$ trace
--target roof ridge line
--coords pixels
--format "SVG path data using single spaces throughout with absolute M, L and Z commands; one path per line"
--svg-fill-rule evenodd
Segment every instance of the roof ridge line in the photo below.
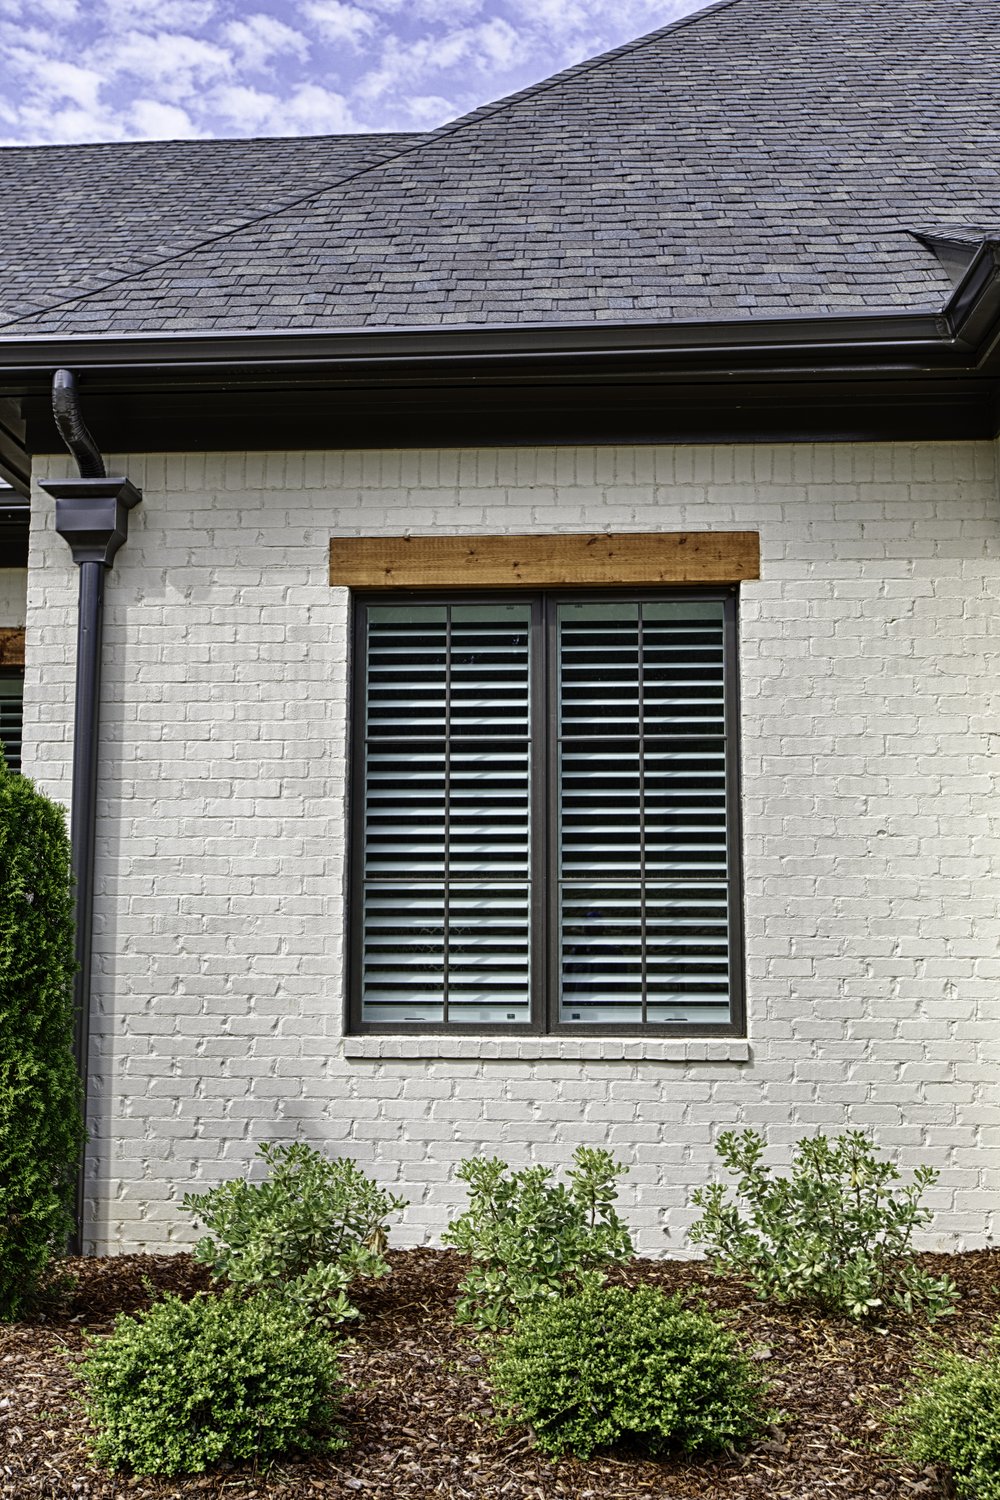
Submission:
M 430 135 L 431 131 L 391 130 L 327 133 L 305 136 L 276 136 L 272 135 L 211 137 L 207 136 L 186 137 L 140 138 L 110 141 L 38 142 L 0 142 L 0 152 L 27 151 L 66 152 L 91 150 L 172 146 L 248 145 L 300 140 L 321 141 L 335 141 L 365 139 L 377 139 L 391 136 Z
M 688 15 L 677 19 L 592 58 L 586 58 L 548 77 L 497 100 L 486 103 L 429 133 L 422 145 L 429 146 L 435 144 L 438 137 L 468 126 L 534 94 L 541 94 L 575 76 L 589 72 L 627 54 L 651 44 L 670 34 L 702 21 L 711 15 L 739 4 L 743 0 L 713 0 L 713 2 Z
M 715 0 L 711 4 L 597 56 L 572 65 L 551 76 L 448 122 L 409 147 L 392 154 L 383 161 L 358 170 L 269 212 L 254 216 L 232 230 L 210 236 L 187 249 L 105 283 L 100 287 L 62 299 L 39 309 L 27 318 L 21 317 L 0 324 L 0 329 L 16 329 L 18 324 L 31 320 L 72 304 L 82 302 L 164 266 L 180 261 L 212 245 L 234 236 L 256 224 L 263 223 L 326 193 L 345 186 L 370 172 L 377 171 L 415 152 L 431 148 L 460 130 L 477 123 L 533 94 L 541 94 L 575 76 L 584 74 L 701 21 L 715 13 L 741 4 L 744 0 Z

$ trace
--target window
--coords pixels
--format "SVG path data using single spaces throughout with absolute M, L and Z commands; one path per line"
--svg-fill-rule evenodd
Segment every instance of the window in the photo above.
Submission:
M 6 672 L 0 670 L 0 748 L 10 770 L 20 771 L 21 767 L 23 681 L 23 673 L 14 671 Z
M 589 594 L 563 592 L 356 596 L 350 963 L 352 1029 L 401 1032 L 427 1030 L 734 1033 L 741 1029 L 741 954 L 736 823 L 736 598 L 734 589 Z

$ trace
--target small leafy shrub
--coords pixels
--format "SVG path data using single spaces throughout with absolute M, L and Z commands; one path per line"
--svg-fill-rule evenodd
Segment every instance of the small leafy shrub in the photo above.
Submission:
M 623 1439 L 641 1442 L 653 1454 L 670 1447 L 689 1452 L 737 1447 L 754 1438 L 773 1417 L 763 1406 L 767 1388 L 754 1367 L 736 1351 L 732 1337 L 705 1311 L 684 1311 L 680 1299 L 649 1286 L 636 1289 L 598 1288 L 536 1308 L 500 1343 L 489 1368 L 504 1426 L 520 1421 L 531 1425 L 536 1445 L 553 1458 L 568 1452 L 582 1459 Z
M 983 1360 L 974 1360 L 949 1352 L 938 1357 L 932 1377 L 903 1406 L 893 1420 L 901 1437 L 904 1456 L 918 1465 L 943 1464 L 950 1469 L 956 1494 L 963 1500 L 1000 1500 L 1000 1329 L 994 1333 L 989 1352 Z
M 456 1319 L 486 1331 L 508 1327 L 520 1314 L 551 1299 L 602 1283 L 604 1266 L 626 1260 L 633 1250 L 630 1234 L 612 1206 L 617 1196 L 615 1179 L 628 1170 L 603 1150 L 581 1147 L 575 1151 L 567 1185 L 554 1183 L 550 1169 L 539 1165 L 513 1172 L 501 1159 L 472 1158 L 461 1163 L 457 1176 L 469 1186 L 469 1208 L 449 1225 L 442 1239 L 473 1257 L 473 1266 L 461 1284 Z
M 0 750 L 0 1225 L 0 1321 L 18 1318 L 38 1291 L 52 1256 L 62 1252 L 72 1224 L 71 1209 L 78 1157 L 83 1141 L 81 1089 L 72 1050 L 75 958 L 69 844 L 62 810 L 37 791 L 27 777 L 9 771 Z
M 389 1269 L 383 1253 L 387 1242 L 386 1217 L 405 1208 L 407 1203 L 383 1190 L 348 1159 L 331 1160 L 301 1141 L 285 1145 L 261 1144 L 257 1151 L 269 1168 L 269 1177 L 258 1185 L 239 1178 L 199 1195 L 187 1194 L 183 1205 L 198 1216 L 210 1232 L 195 1245 L 195 1257 L 208 1266 L 213 1275 L 246 1292 L 270 1290 L 316 1322 L 328 1328 L 358 1315 L 346 1292 L 358 1276 L 378 1277 Z
M 187 1302 L 169 1295 L 141 1318 L 119 1317 L 110 1337 L 89 1337 L 89 1357 L 80 1369 L 88 1391 L 86 1410 L 98 1434 L 92 1449 L 98 1461 L 110 1468 L 127 1468 L 138 1474 L 196 1473 L 221 1460 L 265 1459 L 290 1452 L 331 1451 L 344 1447 L 343 1434 L 334 1427 L 335 1403 L 342 1390 L 335 1353 L 323 1334 L 308 1327 L 292 1308 L 264 1296 L 242 1299 L 230 1290 L 219 1297 L 202 1294 Z
M 920 1309 L 930 1320 L 951 1311 L 958 1294 L 949 1277 L 933 1278 L 914 1263 L 911 1242 L 913 1231 L 929 1223 L 933 1215 L 918 1200 L 939 1174 L 929 1166 L 916 1167 L 913 1185 L 895 1190 L 900 1174 L 891 1162 L 879 1160 L 871 1143 L 859 1131 L 838 1136 L 831 1145 L 823 1135 L 798 1141 L 790 1177 L 775 1177 L 761 1163 L 765 1141 L 756 1131 L 722 1133 L 716 1150 L 729 1172 L 738 1177 L 737 1197 L 746 1203 L 746 1217 L 721 1182 L 695 1192 L 691 1201 L 704 1212 L 689 1232 L 692 1242 L 703 1244 L 716 1269 L 744 1277 L 762 1298 L 785 1302 L 800 1300 L 859 1321 L 889 1306 L 908 1312 Z

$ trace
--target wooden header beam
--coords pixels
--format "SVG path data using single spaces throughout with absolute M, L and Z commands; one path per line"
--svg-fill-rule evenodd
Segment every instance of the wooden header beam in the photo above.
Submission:
M 759 535 L 751 532 L 687 532 L 631 534 L 563 534 L 504 536 L 447 535 L 336 537 L 330 543 L 330 585 L 358 588 L 406 588 L 602 586 L 648 587 L 663 584 L 724 584 L 759 578 Z

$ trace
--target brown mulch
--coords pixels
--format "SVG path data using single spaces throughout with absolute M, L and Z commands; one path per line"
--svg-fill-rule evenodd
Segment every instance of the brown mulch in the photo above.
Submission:
M 906 1389 L 928 1332 L 918 1321 L 895 1319 L 879 1330 L 758 1304 L 737 1283 L 713 1276 L 701 1262 L 636 1261 L 615 1279 L 651 1282 L 725 1313 L 746 1350 L 765 1367 L 784 1420 L 748 1453 L 694 1463 L 683 1459 L 650 1461 L 637 1452 L 553 1463 L 532 1451 L 527 1435 L 494 1429 L 482 1357 L 469 1334 L 455 1330 L 451 1314 L 463 1260 L 452 1251 L 392 1251 L 393 1275 L 371 1285 L 358 1300 L 365 1314 L 343 1356 L 351 1391 L 346 1412 L 351 1447 L 337 1456 L 279 1463 L 264 1471 L 234 1468 L 178 1481 L 102 1474 L 89 1462 L 75 1370 L 85 1331 L 109 1332 L 115 1313 L 148 1307 L 152 1290 L 187 1295 L 205 1286 L 204 1274 L 186 1255 L 79 1260 L 66 1263 L 77 1284 L 44 1317 L 0 1328 L 0 1495 L 6 1500 L 102 1500 L 207 1496 L 219 1500 L 495 1500 L 644 1500 L 645 1496 L 680 1500 L 873 1500 L 937 1500 L 948 1495 L 944 1475 L 906 1466 L 880 1449 L 885 1415 Z M 937 1326 L 950 1347 L 978 1353 L 1000 1312 L 1000 1250 L 920 1258 L 934 1274 L 951 1273 L 963 1293 L 957 1314 Z

